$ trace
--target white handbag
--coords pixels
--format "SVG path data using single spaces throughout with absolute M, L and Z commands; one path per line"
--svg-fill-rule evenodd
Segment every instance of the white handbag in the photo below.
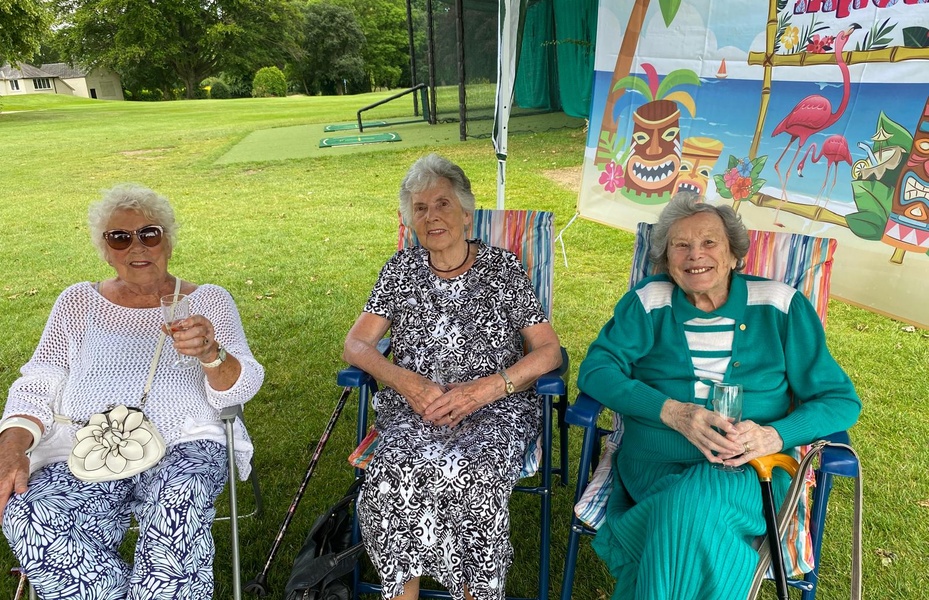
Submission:
M 163 438 L 142 410 L 147 400 L 165 338 L 162 331 L 152 362 L 148 376 L 138 408 L 121 405 L 112 406 L 104 412 L 93 414 L 76 433 L 76 440 L 68 459 L 69 469 L 76 478 L 88 482 L 96 482 L 123 479 L 147 470 L 159 462 L 164 455 L 166 448 Z M 70 418 L 60 420 L 75 423 Z
M 68 466 L 73 475 L 80 480 L 90 482 L 115 480 L 129 477 L 151 468 L 161 460 L 166 450 L 164 440 L 155 427 L 145 416 L 141 409 L 119 405 L 113 409 L 92 415 L 87 424 L 76 433 L 76 442 L 68 459 Z

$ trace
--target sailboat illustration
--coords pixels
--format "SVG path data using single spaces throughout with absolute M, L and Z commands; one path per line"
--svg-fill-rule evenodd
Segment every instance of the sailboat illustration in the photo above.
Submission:
M 725 59 L 722 59 L 721 63 L 716 75 L 716 78 L 721 79 L 725 79 L 727 76 L 726 62 Z

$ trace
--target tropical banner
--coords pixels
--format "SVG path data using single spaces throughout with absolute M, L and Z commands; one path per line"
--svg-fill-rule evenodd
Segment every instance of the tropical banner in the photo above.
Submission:
M 586 218 L 632 231 L 639 221 L 652 221 L 677 190 L 696 190 L 715 203 L 731 203 L 751 229 L 797 232 L 838 239 L 831 295 L 918 325 L 929 326 L 929 89 L 929 3 L 922 0 L 668 0 L 600 0 L 592 107 L 578 211 Z

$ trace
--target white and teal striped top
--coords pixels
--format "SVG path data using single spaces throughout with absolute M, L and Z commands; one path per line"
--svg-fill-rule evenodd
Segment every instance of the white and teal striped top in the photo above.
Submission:
M 717 316 L 710 318 L 697 318 L 686 321 L 683 325 L 685 335 L 692 359 L 696 379 L 694 383 L 694 396 L 697 401 L 702 400 L 708 408 L 711 404 L 711 397 L 713 383 L 722 381 L 731 361 L 735 322 L 732 318 Z

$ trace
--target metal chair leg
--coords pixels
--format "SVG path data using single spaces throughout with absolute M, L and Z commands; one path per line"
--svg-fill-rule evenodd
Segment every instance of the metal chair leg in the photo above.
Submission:
M 566 412 L 569 405 L 567 394 L 560 396 L 555 406 L 558 420 L 557 424 L 559 435 L 559 440 L 560 462 L 558 471 L 560 476 L 561 485 L 566 487 L 569 483 L 569 472 L 568 467 L 569 457 L 568 426 L 566 420 Z
M 567 552 L 562 584 L 561 600 L 572 600 L 573 585 L 580 540 L 585 531 L 585 526 L 572 512 L 572 517 Z M 594 420 L 589 427 L 585 427 L 575 493 L 574 504 L 578 503 L 587 485 L 590 475 L 590 469 L 594 455 L 599 445 L 600 436 Z
M 818 586 L 820 561 L 822 541 L 822 533 L 825 527 L 826 515 L 826 509 L 833 482 L 833 474 L 824 472 L 816 472 L 816 485 L 814 489 L 814 498 L 810 517 L 811 535 L 814 546 L 814 556 L 817 557 L 812 570 L 804 576 L 805 581 L 811 584 L 811 589 L 801 594 L 801 600 L 814 600 Z
M 541 518 L 540 522 L 541 536 L 539 585 L 538 596 L 539 600 L 548 600 L 549 590 L 550 566 L 551 509 L 552 495 L 552 403 L 546 400 L 543 404 L 543 437 L 542 470 L 541 474 L 542 480 Z
M 236 479 L 233 426 L 234 420 L 228 420 L 224 422 L 225 426 L 228 469 L 228 476 L 230 511 L 232 558 L 233 568 L 233 600 L 241 600 L 242 595 L 240 558 L 239 547 L 238 520 Z M 257 481 L 252 483 L 257 486 Z

